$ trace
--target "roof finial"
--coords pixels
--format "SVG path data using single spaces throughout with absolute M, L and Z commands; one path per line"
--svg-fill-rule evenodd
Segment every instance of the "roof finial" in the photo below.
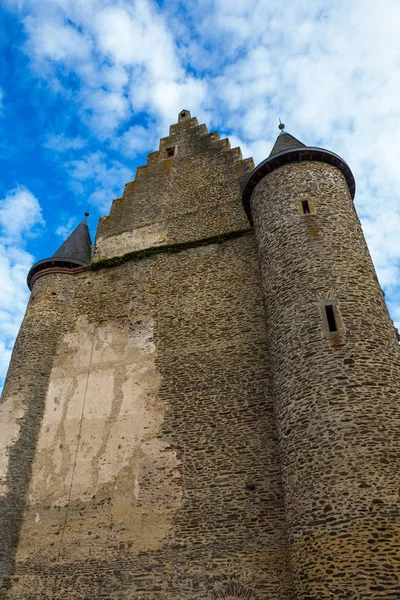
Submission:
M 279 117 L 279 123 L 278 127 L 281 131 L 282 133 L 285 128 L 285 124 L 281 122 L 281 120 Z
M 89 202 L 88 205 L 86 212 L 84 214 L 85 218 L 88 217 L 89 217 L 90 213 L 89 214 L 90 204 Z

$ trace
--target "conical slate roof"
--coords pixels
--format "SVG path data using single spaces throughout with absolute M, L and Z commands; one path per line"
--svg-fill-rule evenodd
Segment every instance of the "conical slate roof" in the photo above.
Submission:
M 44 259 L 39 261 L 32 266 L 28 274 L 27 280 L 28 286 L 31 290 L 32 281 L 33 277 L 37 275 L 40 271 L 57 268 L 63 270 L 60 272 L 66 271 L 80 267 L 84 267 L 89 266 L 91 259 L 91 239 L 87 223 L 85 218 L 76 228 L 64 242 L 51 258 Z
M 252 193 L 259 181 L 274 170 L 288 164 L 305 161 L 311 161 L 322 162 L 333 166 L 341 171 L 347 183 L 352 198 L 354 198 L 355 192 L 355 182 L 354 177 L 349 167 L 342 158 L 330 151 L 322 148 L 307 146 L 290 134 L 283 130 L 285 125 L 281 122 L 278 128 L 282 130 L 278 136 L 269 156 L 252 170 L 244 183 L 242 194 L 242 200 L 245 211 L 251 224 L 253 223 L 250 202 Z
M 278 153 L 295 148 L 303 148 L 307 146 L 301 142 L 289 133 L 282 131 L 278 136 L 274 145 L 270 153 L 270 157 Z
M 85 218 L 76 228 L 53 255 L 53 257 L 58 257 L 80 262 L 84 264 L 89 264 L 91 260 L 91 241 L 88 226 Z

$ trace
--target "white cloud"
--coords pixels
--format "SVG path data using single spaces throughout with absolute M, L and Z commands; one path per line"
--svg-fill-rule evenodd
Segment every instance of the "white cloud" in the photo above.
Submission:
M 70 161 L 67 166 L 71 179 L 71 184 L 78 193 L 86 195 L 89 203 L 96 206 L 100 211 L 107 212 L 109 208 L 111 200 L 115 197 L 120 195 L 126 182 L 133 179 L 133 172 L 118 161 L 109 161 L 104 153 L 98 152 L 89 154 L 85 155 L 82 159 Z
M 119 148 L 124 155 L 128 157 L 132 157 L 139 153 L 145 152 L 149 152 L 157 146 L 158 140 L 151 128 L 146 129 L 146 128 L 140 125 L 136 125 L 131 127 L 123 134 L 114 140 L 113 145 L 115 148 Z
M 231 148 L 240 147 L 242 154 L 243 158 L 248 158 L 252 157 L 256 163 L 261 162 L 269 154 L 271 146 L 267 141 L 261 139 L 252 141 L 248 143 L 242 140 L 234 135 L 228 135 L 220 137 L 228 137 L 231 145 Z
M 386 288 L 389 293 L 394 292 L 393 288 L 400 286 L 400 244 L 399 240 L 400 224 L 400 211 L 392 210 L 389 208 L 378 212 L 377 214 L 363 220 L 363 228 L 372 257 L 379 274 L 381 285 Z
M 35 196 L 29 190 L 22 186 L 19 186 L 7 194 L 5 198 L 0 200 L 0 227 L 5 243 L 21 243 L 22 235 L 32 236 L 36 234 L 39 228 L 44 224 L 39 203 Z
M 66 23 L 59 16 L 51 18 L 48 15 L 44 18 L 37 18 L 29 16 L 25 19 L 24 25 L 29 37 L 29 42 L 36 59 L 41 62 L 47 59 L 58 62 L 70 64 L 76 64 L 77 61 L 87 61 L 90 57 L 91 47 L 90 40 L 81 33 L 74 27 Z
M 48 135 L 44 144 L 45 147 L 54 151 L 61 154 L 70 150 L 80 150 L 86 145 L 86 141 L 83 139 L 78 137 L 76 138 L 71 138 L 61 133 L 59 134 L 54 134 Z
M 34 261 L 33 257 L 25 249 L 25 238 L 34 235 L 44 224 L 39 203 L 35 196 L 27 188 L 19 187 L 8 193 L 4 199 L 0 200 L 0 388 L 9 362 L 14 341 L 19 329 L 25 310 L 29 294 L 26 282 L 27 272 Z
M 55 230 L 56 235 L 60 236 L 61 237 L 63 241 L 69 236 L 78 224 L 78 218 L 75 216 L 67 218 L 61 225 L 57 226 L 59 227 Z
M 27 0 L 20 5 L 24 15 L 23 21 L 28 38 L 26 48 L 36 72 L 45 78 L 54 91 L 63 92 L 80 108 L 83 117 L 97 135 L 104 139 L 113 134 L 130 116 L 132 110 L 146 110 L 155 116 L 159 128 L 170 123 L 185 103 L 190 103 L 192 110 L 200 109 L 207 92 L 205 83 L 186 72 L 185 67 L 181 63 L 176 42 L 163 14 L 155 2 L 148 0 L 123 1 L 113 5 L 107 0 L 82 2 L 76 1 L 69 2 L 44 0 L 38 4 L 35 0 Z M 79 78 L 81 84 L 77 93 L 72 94 L 69 84 L 68 74 L 73 74 Z
M 207 90 L 205 82 L 197 80 L 190 76 L 183 77 L 178 80 L 166 80 L 150 81 L 146 96 L 141 108 L 146 108 L 160 119 L 164 128 L 171 123 L 175 122 L 177 114 L 181 109 L 189 106 L 192 113 L 197 115 L 202 120 L 207 120 L 207 113 L 202 106 L 207 96 Z M 135 107 L 135 103 L 136 97 L 133 88 L 131 94 L 132 105 Z M 136 103 L 137 108 L 140 109 L 140 104 Z
M 167 28 L 162 17 L 152 3 L 142 0 L 137 0 L 132 3 L 125 3 L 125 6 L 104 6 L 102 10 L 97 10 L 94 19 L 94 34 L 96 38 L 98 51 L 116 64 L 120 64 L 126 66 L 141 65 L 156 78 L 168 80 L 180 76 L 181 68 L 174 49 L 174 40 Z

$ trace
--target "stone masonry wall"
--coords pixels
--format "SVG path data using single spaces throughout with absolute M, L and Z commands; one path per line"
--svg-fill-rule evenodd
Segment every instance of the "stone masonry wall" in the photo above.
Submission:
M 148 155 L 147 165 L 137 169 L 135 181 L 126 184 L 123 196 L 114 201 L 109 215 L 100 220 L 96 238 L 95 259 L 117 256 L 156 245 L 163 245 L 198 240 L 219 235 L 233 230 L 248 229 L 248 223 L 241 204 L 241 184 L 254 165 L 252 159 L 243 160 L 239 148 L 230 149 L 229 139 L 220 140 L 217 132 L 208 133 L 205 125 L 198 125 L 196 118 L 190 118 L 189 112 L 185 110 L 185 117 L 179 117 L 179 122 L 170 128 L 170 135 L 160 140 L 160 149 Z M 175 155 L 168 159 L 167 150 L 173 148 Z
M 9 537 L 1 542 L 4 552 L 2 594 L 9 600 L 185 600 L 247 599 L 288 600 L 292 597 L 276 429 L 274 417 L 264 311 L 255 240 L 241 206 L 241 184 L 252 165 L 215 134 L 210 134 L 186 113 L 161 142 L 159 151 L 150 155 L 148 161 L 99 225 L 94 266 L 74 275 L 49 273 L 37 279 L 13 358 L 1 408 L 9 431 L 2 447 L 10 462 L 0 463 L 4 494 L 0 518 Z M 166 248 L 154 255 L 130 253 L 162 245 Z M 18 519 L 14 515 L 14 497 L 6 488 L 18 489 Z M 172 158 L 165 156 L 173 144 L 177 148 Z
M 27 491 L 29 487 L 32 463 L 35 455 L 40 426 L 44 412 L 46 391 L 48 386 L 51 366 L 56 347 L 63 331 L 63 316 L 69 297 L 66 278 L 55 275 L 50 280 L 42 279 L 31 296 L 25 317 L 15 344 L 11 362 L 5 383 L 0 405 L 1 432 L 0 444 L 0 581 L 6 590 L 14 568 L 15 555 L 18 545 L 20 529 L 23 522 Z
M 306 162 L 279 167 L 259 182 L 252 195 L 251 206 L 257 237 L 268 320 L 268 343 L 271 360 L 287 520 L 296 600 L 391 598 L 400 598 L 399 568 L 400 552 L 400 352 L 395 333 L 345 180 L 340 171 L 324 163 Z M 324 313 L 326 303 L 335 307 L 338 331 L 330 333 Z M 307 199 L 312 214 L 301 215 L 301 203 Z
M 270 392 L 264 314 L 254 238 L 251 233 L 231 241 L 153 257 L 107 269 L 65 277 L 72 295 L 63 314 L 64 324 L 53 362 L 17 554 L 16 572 L 8 599 L 63 599 L 209 599 L 230 596 L 250 598 L 291 598 L 286 552 L 286 539 L 275 426 Z M 34 294 L 40 297 L 44 282 L 49 290 L 56 276 L 48 275 L 34 283 Z

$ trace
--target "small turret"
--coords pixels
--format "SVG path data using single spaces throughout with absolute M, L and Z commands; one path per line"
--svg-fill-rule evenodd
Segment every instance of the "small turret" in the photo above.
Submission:
M 345 179 L 352 199 L 354 199 L 355 193 L 355 182 L 354 177 L 349 167 L 343 159 L 334 153 L 322 148 L 307 146 L 280 127 L 281 133 L 279 134 L 268 158 L 263 161 L 251 172 L 246 181 L 244 187 L 242 197 L 244 209 L 250 222 L 253 223 L 250 206 L 250 201 L 253 191 L 259 182 L 267 175 L 276 169 L 284 165 L 308 161 L 319 162 L 327 164 L 337 168 L 343 175 Z
M 64 242 L 52 257 L 40 260 L 32 266 L 28 274 L 27 281 L 29 289 L 31 289 L 35 279 L 39 276 L 39 272 L 44 275 L 44 271 L 51 272 L 55 269 L 59 272 L 67 272 L 80 267 L 85 267 L 89 265 L 91 261 L 91 240 L 85 214 L 85 218 L 76 228 Z

